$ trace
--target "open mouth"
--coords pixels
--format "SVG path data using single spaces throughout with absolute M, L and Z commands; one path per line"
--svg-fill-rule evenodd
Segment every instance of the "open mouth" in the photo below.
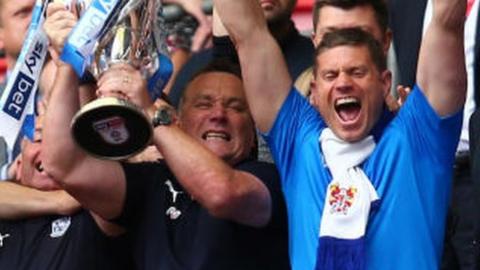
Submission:
M 349 122 L 353 121 L 358 118 L 360 114 L 361 106 L 360 100 L 358 98 L 354 97 L 344 97 L 337 99 L 335 102 L 335 109 L 337 113 L 341 120 L 345 122 Z
M 40 161 L 41 162 L 37 162 L 35 165 L 35 169 L 40 172 L 43 172 L 44 170 L 42 162 Z
M 218 140 L 227 141 L 227 142 L 231 140 L 231 135 L 225 132 L 215 131 L 207 131 L 202 135 L 202 139 L 207 140 L 205 141 Z

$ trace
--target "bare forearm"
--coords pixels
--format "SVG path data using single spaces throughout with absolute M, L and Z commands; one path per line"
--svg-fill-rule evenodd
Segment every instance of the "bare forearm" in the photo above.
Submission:
M 215 23 L 216 20 L 220 19 L 230 36 L 236 47 L 240 59 L 246 94 L 253 117 L 259 129 L 264 132 L 269 131 L 274 121 L 279 110 L 290 90 L 292 83 L 283 55 L 276 41 L 270 33 L 267 26 L 262 10 L 257 0 L 231 1 L 233 0 L 215 0 L 215 7 L 219 17 L 214 17 L 214 30 L 217 33 L 224 33 L 223 27 L 219 23 Z
M 79 108 L 79 103 L 78 80 L 72 68 L 67 65 L 63 65 L 58 68 L 56 75 L 56 79 L 49 102 L 50 106 L 47 110 L 45 120 L 45 127 L 43 131 L 43 141 L 44 145 L 43 158 L 44 166 L 49 174 L 51 174 L 57 180 L 64 180 L 65 176 L 74 165 L 83 155 L 74 142 L 70 132 L 70 124 L 73 117 Z
M 261 8 L 259 5 L 257 0 L 244 0 L 240 1 L 230 0 L 214 0 L 214 7 L 220 18 L 230 35 L 235 41 L 235 43 L 239 43 L 249 38 L 252 31 L 268 31 L 268 27 Z
M 105 161 L 100 161 L 88 156 L 77 146 L 72 137 L 70 127 L 72 119 L 79 109 L 79 97 L 78 80 L 77 76 L 73 70 L 69 65 L 64 64 L 59 67 L 57 71 L 55 84 L 54 84 L 45 119 L 45 126 L 43 130 L 43 143 L 42 160 L 45 171 L 67 191 L 79 201 L 85 208 L 90 209 L 104 216 L 117 214 L 121 204 L 119 203 L 109 207 L 121 200 L 122 194 L 116 192 L 117 190 L 111 186 L 119 187 L 122 185 L 111 183 L 116 180 L 108 181 L 105 175 L 114 174 L 118 174 L 118 170 L 119 165 L 113 166 L 109 163 Z M 105 181 L 99 181 L 98 178 L 105 178 Z M 109 165 L 116 169 L 110 169 Z M 106 195 L 111 192 L 111 196 Z
M 196 141 L 175 125 L 170 127 L 160 127 L 155 129 L 154 142 L 161 152 L 170 168 L 177 178 L 192 196 L 196 198 L 199 202 L 208 207 L 215 199 L 213 194 L 223 194 L 224 192 L 218 192 L 228 187 L 229 182 L 225 179 L 230 179 L 233 173 L 233 169 Z
M 63 65 L 57 70 L 57 76 L 45 120 L 45 127 L 43 131 L 43 140 L 44 146 L 42 156 L 45 171 L 58 182 L 87 209 L 91 210 L 107 219 L 117 216 L 122 209 L 125 190 L 125 180 L 119 163 L 95 159 L 87 155 L 76 145 L 71 134 L 70 127 L 71 120 L 79 108 L 78 80 L 71 66 Z
M 269 193 L 265 186 L 254 176 L 244 172 L 238 171 L 216 156 L 198 142 L 177 127 L 160 127 L 155 130 L 155 143 L 164 156 L 167 163 L 178 180 L 189 193 L 215 216 L 222 218 L 227 218 L 245 224 L 255 226 L 262 226 L 268 222 L 271 210 Z
M 466 0 L 436 0 L 434 3 L 434 16 L 424 37 L 421 47 L 417 73 L 418 83 L 425 93 L 429 101 L 435 110 L 441 115 L 448 115 L 457 112 L 463 105 L 465 99 L 466 87 L 466 78 L 464 48 L 464 39 L 463 34 L 466 4 Z
M 19 219 L 52 214 L 65 215 L 71 214 L 80 209 L 80 205 L 70 196 L 64 191 L 51 191 L 47 192 L 34 189 L 9 182 L 0 182 L 0 219 Z
M 107 219 L 117 216 L 122 208 L 125 191 L 125 180 L 121 166 L 117 163 L 98 160 L 88 155 L 76 145 L 70 131 L 70 127 L 72 119 L 80 107 L 79 102 L 80 98 L 84 102 L 90 99 L 93 88 L 84 89 L 80 97 L 79 82 L 78 78 L 71 66 L 55 58 L 58 68 L 45 119 L 45 126 L 43 132 L 43 146 L 42 159 L 45 171 L 57 181 L 67 191 L 79 201 L 85 209 L 89 209 Z M 61 5 L 49 5 L 44 28 L 55 51 L 54 54 L 59 55 L 70 32 L 77 20 L 75 16 L 68 11 Z
M 250 40 L 244 47 L 238 46 L 237 51 L 239 56 L 246 94 L 252 115 L 255 121 L 257 128 L 262 132 L 268 132 L 272 127 L 278 113 L 292 87 L 292 80 L 289 73 L 282 53 L 276 42 L 271 35 L 267 35 L 263 41 Z

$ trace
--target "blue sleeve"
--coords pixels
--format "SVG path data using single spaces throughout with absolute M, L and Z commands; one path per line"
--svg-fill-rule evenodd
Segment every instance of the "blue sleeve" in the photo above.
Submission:
M 439 116 L 434 110 L 423 93 L 417 85 L 415 85 L 405 104 L 401 109 L 397 117 L 399 122 L 406 126 L 406 132 L 413 142 L 412 146 L 416 154 L 425 154 L 429 156 L 433 156 L 439 164 L 452 164 L 460 135 L 463 114 L 461 110 L 452 115 L 444 117 Z
M 274 160 L 282 176 L 286 175 L 286 169 L 289 168 L 295 147 L 295 144 L 302 142 L 306 135 L 312 132 L 316 132 L 325 125 L 318 112 L 314 107 L 310 105 L 306 98 L 301 95 L 295 88 L 292 88 L 283 105 L 278 113 L 275 121 L 270 131 L 263 135 L 270 148 Z

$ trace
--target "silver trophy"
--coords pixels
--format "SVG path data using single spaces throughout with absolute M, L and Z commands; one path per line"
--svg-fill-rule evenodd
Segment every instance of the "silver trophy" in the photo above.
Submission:
M 149 88 L 158 89 L 168 80 L 169 74 L 167 76 L 159 74 L 160 67 L 163 63 L 172 64 L 168 61 L 163 61 L 167 49 L 163 48 L 159 19 L 157 17 L 161 10 L 161 4 L 159 0 L 131 0 L 121 2 L 117 12 L 113 16 L 112 23 L 99 38 L 95 46 L 95 52 L 92 63 L 89 67 L 91 74 L 98 79 L 104 71 L 108 70 L 111 66 L 120 63 L 127 63 L 140 70 L 144 78 L 148 80 Z M 92 155 L 100 158 L 117 160 L 127 158 L 141 151 L 150 143 L 153 131 L 151 124 L 142 109 L 125 100 L 112 97 L 106 97 L 97 99 L 82 107 L 72 121 L 72 135 L 79 146 Z

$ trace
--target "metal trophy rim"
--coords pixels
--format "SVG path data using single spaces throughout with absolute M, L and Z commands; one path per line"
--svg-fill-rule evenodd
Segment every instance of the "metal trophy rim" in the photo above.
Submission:
M 161 1 L 153 0 L 122 0 L 113 5 L 108 7 L 108 12 L 99 17 L 99 21 L 94 23 L 87 19 L 83 20 L 85 27 L 101 25 L 100 33 L 95 26 L 86 34 L 91 34 L 90 40 L 95 42 L 94 46 L 87 57 L 81 53 L 83 48 L 77 48 L 72 45 L 76 52 L 82 54 L 83 59 L 94 77 L 98 78 L 115 63 L 125 63 L 137 68 L 148 83 L 148 89 L 151 90 L 149 75 L 154 77 L 152 87 L 158 87 L 156 81 L 162 81 L 158 78 L 157 70 L 159 63 L 160 45 L 158 37 L 159 26 L 155 27 L 157 23 L 158 10 L 162 8 Z M 120 160 L 125 159 L 143 151 L 153 139 L 153 129 L 149 118 L 142 109 L 125 99 L 114 97 L 105 97 L 93 100 L 84 106 L 76 113 L 71 122 L 70 132 L 76 144 L 88 154 L 98 158 L 110 160 Z M 80 26 L 83 18 L 91 18 L 95 13 L 97 7 L 91 4 L 79 21 Z M 85 33 L 79 31 L 76 38 L 80 39 Z
M 84 151 L 88 154 L 97 158 L 107 160 L 124 160 L 141 152 L 150 144 L 153 136 L 153 129 L 148 118 L 138 106 L 128 101 L 120 98 L 112 97 L 103 97 L 94 100 L 86 104 L 76 113 L 71 122 L 70 132 L 76 144 Z M 95 111 L 110 109 L 108 108 L 121 108 L 124 114 L 127 113 L 136 117 L 140 120 L 144 120 L 143 123 L 137 123 L 144 128 L 147 135 L 141 142 L 138 138 L 134 138 L 135 141 L 140 141 L 137 147 L 133 147 L 134 150 L 122 155 L 102 155 L 90 149 L 95 149 L 95 144 L 91 148 L 83 144 L 79 138 L 85 134 L 80 130 L 85 129 L 79 126 L 84 119 L 90 117 L 90 114 L 95 114 Z M 96 134 L 91 131 L 86 131 L 92 133 L 91 135 Z M 114 147 L 116 146 L 109 145 L 109 147 Z M 114 112 L 113 116 L 117 116 Z

